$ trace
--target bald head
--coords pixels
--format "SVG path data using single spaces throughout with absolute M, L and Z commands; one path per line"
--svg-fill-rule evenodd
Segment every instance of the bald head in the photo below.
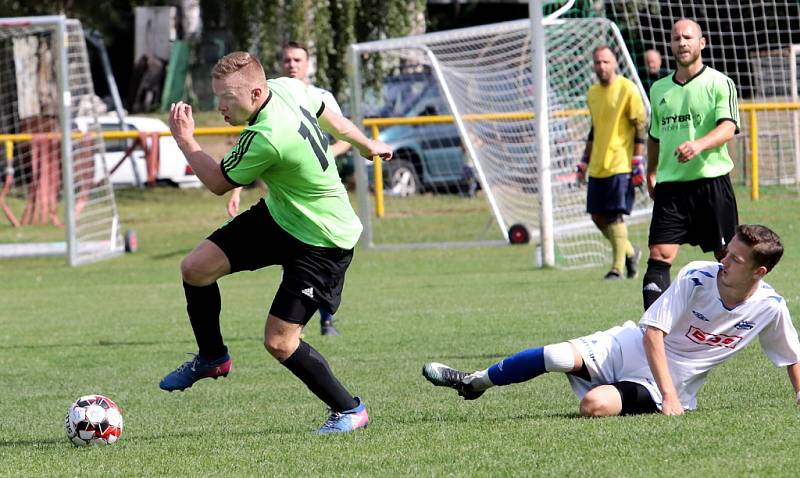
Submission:
M 706 44 L 701 28 L 695 21 L 688 19 L 681 19 L 674 23 L 671 32 L 671 48 L 679 70 L 683 69 L 692 74 L 696 73 L 702 67 L 701 52 Z
M 645 53 L 645 63 L 649 72 L 653 75 L 657 75 L 661 67 L 662 63 L 662 59 L 661 55 L 657 50 L 653 49 L 648 49 Z
M 672 35 L 674 35 L 678 32 L 690 32 L 698 38 L 703 36 L 701 28 L 698 23 L 690 19 L 684 18 L 675 22 L 672 28 Z

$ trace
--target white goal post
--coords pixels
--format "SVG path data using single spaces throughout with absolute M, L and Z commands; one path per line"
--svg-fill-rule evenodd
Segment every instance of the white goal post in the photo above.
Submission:
M 532 28 L 529 19 L 352 45 L 352 118 L 360 122 L 364 114 L 363 100 L 379 96 L 381 90 L 364 79 L 377 62 L 390 73 L 383 78 L 387 84 L 408 72 L 435 78 L 435 84 L 419 94 L 436 87 L 446 102 L 447 111 L 436 111 L 440 115 L 452 115 L 464 152 L 464 161 L 474 168 L 480 183 L 481 195 L 488 203 L 501 237 L 509 241 L 511 226 L 523 226 L 533 242 L 542 244 L 541 264 L 571 268 L 593 266 L 607 262 L 609 247 L 586 213 L 586 189 L 576 183 L 575 167 L 582 155 L 591 124 L 586 105 L 586 93 L 596 79 L 592 69 L 592 52 L 597 46 L 608 45 L 619 58 L 619 72 L 641 86 L 636 69 L 615 24 L 604 18 L 545 18 L 540 29 Z M 357 189 L 360 215 L 365 227 L 364 244 L 377 247 L 386 245 L 373 233 L 373 219 L 365 167 L 357 162 Z M 644 225 L 649 218 L 649 196 L 639 191 L 629 225 Z M 545 70 L 537 69 L 532 57 L 532 30 L 545 45 Z M 414 132 L 418 143 L 434 144 L 434 139 L 422 127 Z M 437 156 L 433 155 L 426 166 L 433 170 Z M 538 90 L 537 78 L 545 82 L 546 90 Z M 437 215 L 452 208 L 448 206 L 437 209 Z M 539 231 L 552 234 L 550 242 Z
M 798 87 L 798 59 L 800 59 L 800 44 L 795 44 L 790 47 L 789 52 L 790 88 L 791 101 L 794 103 L 800 103 L 800 90 Z M 792 129 L 794 142 L 795 176 L 796 183 L 800 185 L 800 111 L 794 110 L 792 116 Z
M 124 252 L 116 203 L 103 160 L 105 149 L 98 124 L 88 131 L 77 131 L 75 117 L 96 117 L 97 107 L 83 32 L 79 22 L 60 16 L 0 18 L 0 172 L 2 176 L 0 183 L 0 259 L 24 256 L 66 255 L 69 264 L 73 266 L 115 256 Z
M 730 176 L 735 185 L 751 187 L 751 197 L 756 198 L 758 184 L 800 186 L 800 115 L 798 101 L 798 47 L 800 43 L 800 3 L 795 0 L 740 1 L 608 0 L 602 2 L 529 0 L 531 19 L 358 44 L 351 46 L 351 117 L 360 122 L 363 116 L 405 116 L 401 118 L 368 118 L 365 124 L 380 129 L 381 138 L 396 146 L 397 161 L 384 164 L 384 181 L 408 178 L 423 185 L 422 200 L 411 200 L 394 190 L 385 216 L 378 200 L 373 208 L 370 189 L 381 183 L 368 180 L 369 163 L 356 162 L 358 204 L 365 231 L 361 242 L 369 247 L 431 247 L 426 239 L 437 223 L 450 228 L 453 238 L 477 237 L 470 244 L 479 244 L 492 224 L 476 235 L 476 222 L 461 217 L 441 219 L 451 211 L 473 210 L 492 215 L 494 237 L 508 240 L 512 226 L 522 226 L 534 241 L 544 246 L 541 262 L 566 267 L 594 266 L 607 261 L 609 247 L 585 213 L 585 192 L 574 184 L 574 166 L 581 155 L 590 124 L 585 101 L 587 89 L 596 80 L 591 68 L 591 52 L 597 45 L 608 44 L 619 57 L 619 72 L 642 87 L 639 78 L 646 73 L 645 50 L 658 51 L 668 72 L 676 69 L 670 49 L 670 29 L 678 18 L 693 18 L 699 22 L 707 40 L 703 63 L 730 76 L 737 87 L 741 115 L 740 133 L 727 145 L 736 165 Z M 471 204 L 431 192 L 431 178 L 468 179 L 470 174 L 459 175 L 462 167 L 476 176 L 479 186 L 470 190 Z M 631 241 L 645 248 L 651 204 L 646 193 L 638 194 L 633 214 L 627 219 Z M 537 68 L 531 52 L 544 42 L 544 70 Z M 432 96 L 442 97 L 442 107 L 423 101 Z M 449 129 L 428 126 L 450 120 Z M 406 233 L 422 221 L 419 235 Z M 543 3 L 550 15 L 539 20 Z M 440 241 L 432 246 L 453 247 Z M 390 108 L 373 107 L 388 102 Z M 408 242 L 392 244 L 399 237 Z

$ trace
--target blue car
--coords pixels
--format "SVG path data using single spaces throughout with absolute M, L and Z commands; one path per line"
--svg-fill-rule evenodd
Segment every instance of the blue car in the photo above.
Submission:
M 448 192 L 474 192 L 476 182 L 465 152 L 456 126 L 451 123 L 421 125 L 400 125 L 383 128 L 379 138 L 394 149 L 394 159 L 383 164 L 383 177 L 385 193 L 396 196 L 409 196 L 425 191 Z M 450 111 L 433 77 L 426 74 L 392 76 L 384 82 L 382 106 L 378 110 L 368 111 L 366 116 L 391 117 L 417 117 L 437 115 L 449 115 Z M 371 186 L 373 181 L 372 163 L 367 163 Z

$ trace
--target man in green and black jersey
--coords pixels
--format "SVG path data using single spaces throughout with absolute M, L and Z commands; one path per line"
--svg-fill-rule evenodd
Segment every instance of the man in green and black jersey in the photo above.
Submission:
M 190 106 L 181 102 L 172 105 L 169 121 L 172 133 L 199 179 L 218 196 L 260 178 L 267 184 L 268 196 L 212 233 L 181 262 L 181 269 L 189 318 L 199 349 L 197 355 L 161 380 L 160 388 L 169 391 L 186 389 L 202 378 L 226 376 L 231 366 L 231 358 L 221 336 L 219 320 L 221 301 L 217 280 L 227 274 L 281 264 L 285 272 L 266 319 L 264 342 L 266 349 L 332 410 L 320 433 L 346 432 L 367 426 L 368 416 L 363 403 L 339 383 L 323 356 L 301 339 L 302 328 L 321 306 L 335 313 L 339 305 L 346 272 L 362 228 L 341 182 L 324 131 L 355 146 L 363 156 L 391 159 L 392 149 L 384 143 L 366 138 L 352 122 L 326 107 L 319 95 L 299 80 L 288 78 L 267 80 L 261 62 L 246 52 L 234 52 L 220 59 L 212 71 L 212 87 L 225 121 L 232 125 L 245 125 L 236 146 L 218 163 L 202 150 L 194 137 L 194 122 Z
M 739 118 L 736 89 L 732 79 L 702 63 L 701 52 L 706 43 L 700 27 L 692 20 L 682 19 L 673 24 L 671 35 L 671 48 L 677 64 L 675 73 L 654 83 L 650 91 L 651 117 L 648 145 L 648 162 L 647 183 L 654 205 L 649 235 L 650 256 L 643 282 L 643 298 L 645 311 L 670 284 L 670 268 L 681 244 L 699 245 L 704 252 L 713 252 L 718 261 L 722 258 L 738 224 L 737 206 L 729 175 L 734 166 L 725 144 L 738 132 Z

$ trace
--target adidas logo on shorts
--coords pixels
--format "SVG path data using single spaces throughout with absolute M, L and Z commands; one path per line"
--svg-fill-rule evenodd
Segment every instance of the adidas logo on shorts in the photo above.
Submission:
M 314 292 L 312 287 L 308 287 L 310 288 L 303 289 L 301 292 L 308 297 L 313 299 L 314 295 Z
M 656 284 L 652 282 L 649 283 L 643 287 L 643 290 L 646 291 L 663 292 L 661 288 Z

